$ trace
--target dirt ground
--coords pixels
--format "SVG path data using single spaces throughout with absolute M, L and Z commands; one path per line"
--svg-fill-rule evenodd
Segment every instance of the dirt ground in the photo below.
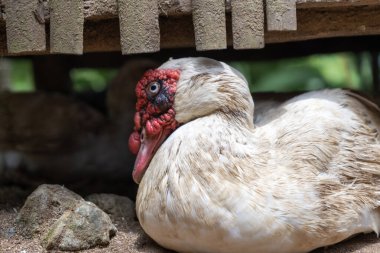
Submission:
M 0 245 L 0 253 L 38 253 L 47 252 L 39 243 L 38 239 L 25 239 L 15 233 L 15 221 L 18 209 L 14 208 L 4 210 L 0 210 L 0 224 L 1 228 Z M 99 253 L 104 252 L 108 253 L 114 252 L 118 253 L 137 252 L 158 252 L 157 250 L 151 249 L 142 243 L 139 245 L 133 245 L 138 239 L 134 233 L 130 233 L 131 228 L 125 226 L 121 217 L 111 217 L 118 230 L 117 234 L 111 241 L 110 245 L 105 248 L 98 248 L 80 251 L 84 253 Z M 151 242 L 146 242 L 146 244 L 151 244 Z M 160 251 L 164 253 L 164 250 Z
M 39 253 L 48 252 L 42 247 L 37 239 L 26 239 L 17 234 L 16 217 L 26 198 L 33 190 L 32 188 L 23 189 L 13 186 L 0 187 L 0 253 Z M 118 231 L 115 237 L 111 241 L 110 245 L 105 248 L 98 248 L 81 251 L 81 252 L 86 253 L 116 252 L 117 253 L 159 253 L 170 252 L 161 248 L 151 240 L 144 235 L 141 228 L 138 224 L 137 217 L 134 222 L 127 221 L 128 218 L 120 215 L 110 215 L 114 225 L 117 227 Z
M 47 252 L 39 243 L 37 239 L 26 239 L 17 234 L 17 230 L 15 222 L 18 213 L 22 206 L 25 199 L 31 191 L 31 189 L 23 189 L 13 186 L 0 187 L 0 253 L 40 253 Z M 118 231 L 108 247 L 91 249 L 82 251 L 84 253 L 129 253 L 161 253 L 170 252 L 159 247 L 153 242 L 144 236 L 141 236 L 141 228 L 138 224 L 136 218 L 136 223 L 131 224 L 127 224 L 124 217 L 120 216 L 110 215 L 111 218 Z M 376 253 L 380 252 L 380 241 L 374 233 L 364 235 L 360 235 L 336 245 L 316 250 L 312 253 Z

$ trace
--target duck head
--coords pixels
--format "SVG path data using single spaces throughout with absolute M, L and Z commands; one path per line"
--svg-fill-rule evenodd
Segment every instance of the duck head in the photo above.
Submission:
M 134 130 L 129 139 L 129 147 L 132 153 L 137 154 L 133 172 L 133 178 L 136 183 L 140 182 L 154 155 L 163 142 L 180 126 L 192 120 L 218 112 L 231 115 L 234 120 L 242 119 L 251 125 L 253 120 L 253 103 L 247 83 L 244 77 L 241 73 L 224 63 L 206 58 L 200 57 L 198 58 L 184 58 L 168 61 L 156 69 L 147 71 L 136 86 L 137 101 L 134 119 Z

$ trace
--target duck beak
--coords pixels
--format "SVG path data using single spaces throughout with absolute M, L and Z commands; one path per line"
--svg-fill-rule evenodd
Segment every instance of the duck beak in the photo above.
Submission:
M 132 173 L 133 180 L 138 184 L 140 183 L 154 155 L 158 149 L 165 140 L 170 134 L 172 131 L 169 129 L 164 129 L 156 135 L 152 136 L 147 135 L 144 128 L 141 134 L 142 138 L 141 139 L 141 144 L 135 162 L 134 169 Z

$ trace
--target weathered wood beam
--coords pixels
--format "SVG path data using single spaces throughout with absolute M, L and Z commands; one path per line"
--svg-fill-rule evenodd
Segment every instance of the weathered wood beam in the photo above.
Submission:
M 313 39 L 347 36 L 373 35 L 380 34 L 380 6 L 358 6 L 347 8 L 322 8 L 300 9 L 297 11 L 298 27 L 297 31 L 285 31 L 279 32 L 273 31 L 265 32 L 265 43 L 272 43 L 298 41 Z M 94 21 L 89 21 L 85 23 L 84 32 L 84 52 L 99 52 L 120 51 L 120 38 L 119 23 L 118 19 L 110 19 L 112 20 Z M 161 36 L 161 48 L 174 48 L 195 47 L 194 32 L 191 16 L 182 16 L 184 17 L 160 18 Z M 0 55 L 7 55 L 5 39 L 5 27 L 4 23 L 0 23 Z M 227 39 L 228 45 L 232 45 L 231 21 L 227 14 Z M 321 22 L 321 20 L 329 20 L 329 22 Z M 45 51 L 38 54 L 44 54 L 49 53 Z
M 267 29 L 270 31 L 281 31 L 286 30 L 293 31 L 297 30 L 296 0 L 266 0 L 266 9 Z
M 131 54 L 140 53 L 155 52 L 160 50 L 160 37 L 158 5 L 156 0 L 118 0 L 119 8 L 120 29 L 121 43 L 121 49 L 123 54 Z
M 118 9 L 118 5 L 117 0 L 84 0 L 85 18 L 94 20 L 108 18 L 112 18 L 117 16 Z M 159 12 L 161 16 L 178 16 L 187 15 L 191 14 L 192 9 L 191 8 L 191 0 L 157 0 Z
M 7 42 L 8 47 L 7 48 L 9 53 L 19 53 L 37 51 L 44 51 L 46 48 L 45 25 L 43 18 L 43 12 L 41 13 L 43 6 L 42 0 L 6 0 L 4 1 L 7 18 L 6 22 Z
M 297 8 L 307 8 L 334 7 L 351 7 L 355 6 L 374 5 L 380 5 L 380 0 L 296 0 L 297 2 Z
M 262 0 L 233 0 L 231 4 L 232 18 L 233 45 L 234 49 L 244 49 L 259 48 L 263 48 L 265 44 L 264 39 L 264 8 Z
M 342 8 L 340 7 L 334 8 L 323 8 L 301 9 L 297 11 L 298 23 L 297 31 L 286 31 L 278 32 L 274 31 L 266 33 L 266 42 L 272 43 L 298 41 L 322 38 L 326 38 L 346 36 L 375 35 L 380 34 L 380 6 L 359 6 L 355 7 Z M 323 20 L 328 20 L 328 22 L 320 22 Z
M 83 27 L 84 23 L 83 4 L 83 0 L 70 0 L 66 1 L 58 0 L 50 0 L 49 4 L 50 6 L 50 50 L 52 53 L 73 54 L 83 54 Z
M 298 27 L 297 31 L 291 31 L 279 32 L 273 31 L 265 33 L 265 43 L 274 43 L 306 40 L 311 39 L 337 37 L 340 36 L 348 36 L 371 35 L 380 34 L 380 6 L 360 6 L 349 8 L 331 8 L 327 9 L 323 8 L 318 9 L 316 8 L 298 10 Z M 169 48 L 194 47 L 194 31 L 192 25 L 192 18 L 189 16 L 174 18 L 164 18 L 160 20 L 161 32 L 162 39 L 161 44 L 161 48 Z M 118 36 L 117 29 L 113 28 L 117 25 L 117 20 L 106 22 L 98 22 L 94 23 L 94 27 L 89 26 L 85 32 L 85 38 L 87 33 L 93 36 L 87 40 L 87 45 L 91 51 L 119 51 L 120 49 L 117 43 Z M 227 25 L 228 45 L 232 45 L 230 21 L 227 15 Z M 97 35 L 102 34 L 100 38 L 96 40 Z M 321 20 L 329 20 L 329 22 L 321 22 Z
M 84 16 L 85 20 L 100 20 L 116 18 L 118 17 L 118 0 L 83 0 L 84 10 Z M 338 6 L 342 7 L 353 6 L 376 5 L 380 5 L 380 0 L 296 0 L 297 5 L 297 9 L 310 8 L 334 7 Z M 169 16 L 176 16 L 191 15 L 192 11 L 191 6 L 191 0 L 157 0 L 158 2 L 159 12 L 160 16 L 168 17 Z M 226 1 L 226 10 L 228 13 L 231 9 L 231 0 Z M 45 20 L 49 20 L 49 12 L 48 8 L 45 8 Z M 0 22 L 5 19 L 0 16 Z M 45 2 L 49 2 L 51 0 L 42 0 Z M 5 0 L 2 0 L 4 4 Z
M 195 41 L 196 49 L 200 51 L 220 49 L 225 49 L 227 46 L 225 12 L 225 0 L 211 0 L 207 1 L 201 0 L 192 0 L 192 14 L 194 27 L 195 37 Z
M 84 0 L 85 12 L 85 18 L 94 20 L 97 19 L 111 18 L 117 16 L 117 0 Z M 340 6 L 345 7 L 349 6 L 370 5 L 380 5 L 380 0 L 295 0 L 297 4 L 297 8 L 324 7 L 329 7 Z M 192 0 L 158 0 L 159 10 L 161 16 L 178 16 L 189 15 L 192 13 L 191 4 Z M 227 13 L 231 8 L 231 3 L 235 0 L 226 0 L 225 2 Z

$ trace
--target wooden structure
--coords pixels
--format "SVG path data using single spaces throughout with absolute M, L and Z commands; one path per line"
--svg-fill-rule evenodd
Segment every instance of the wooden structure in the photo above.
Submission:
M 195 47 L 199 51 L 225 48 L 232 45 L 234 49 L 259 49 L 270 43 L 284 42 L 341 36 L 373 35 L 380 34 L 380 0 L 211 0 L 207 1 L 195 0 L 72 0 L 65 1 L 52 0 L 0 0 L 0 56 L 60 53 L 67 54 L 81 54 L 85 52 L 99 52 L 120 51 L 124 54 L 155 52 L 165 48 L 174 48 Z

